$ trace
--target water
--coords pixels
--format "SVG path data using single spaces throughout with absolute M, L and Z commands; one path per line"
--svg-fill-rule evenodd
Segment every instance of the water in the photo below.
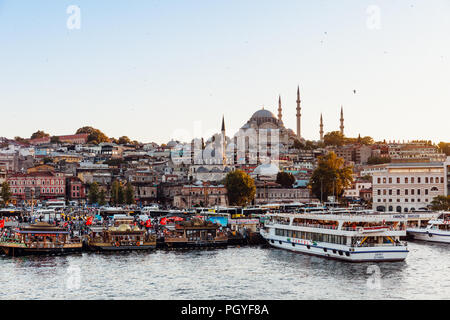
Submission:
M 85 253 L 67 256 L 31 257 L 10 258 L 4 256 L 0 257 L 0 299 L 182 299 L 245 299 L 272 299 L 276 300 L 295 299 L 450 299 L 450 245 L 409 242 L 410 253 L 404 262 L 375 264 L 371 263 L 354 264 L 315 257 L 272 248 L 256 247 L 235 247 L 210 251 L 167 252 L 157 251 L 150 253 L 134 252 L 114 254 Z

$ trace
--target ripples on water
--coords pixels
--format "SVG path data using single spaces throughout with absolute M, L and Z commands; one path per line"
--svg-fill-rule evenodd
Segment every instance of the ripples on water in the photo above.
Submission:
M 408 244 L 410 252 L 405 262 L 375 264 L 371 263 L 355 264 L 315 257 L 272 248 L 254 247 L 233 247 L 209 251 L 194 251 L 176 252 L 156 251 L 151 253 L 135 252 L 112 254 L 85 253 L 69 256 L 27 257 L 12 258 L 0 256 L 0 281 L 2 285 L 0 299 L 182 299 L 212 300 L 217 299 L 271 299 L 275 300 L 294 299 L 450 299 L 450 246 L 443 244 L 412 242 Z M 378 265 L 381 276 L 379 285 L 373 285 L 374 274 L 368 272 L 368 266 Z

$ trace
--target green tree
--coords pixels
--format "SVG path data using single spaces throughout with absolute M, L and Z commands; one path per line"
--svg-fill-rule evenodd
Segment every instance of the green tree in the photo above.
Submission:
M 130 182 L 128 182 L 126 186 L 125 193 L 125 200 L 126 204 L 130 205 L 135 203 L 134 193 L 134 189 Z
M 256 191 L 256 187 L 254 181 L 248 174 L 241 170 L 238 170 L 228 173 L 225 179 L 225 187 L 226 187 L 230 205 L 245 206 L 253 201 L 255 197 Z
M 295 182 L 295 178 L 293 175 L 293 174 L 285 172 L 279 172 L 277 175 L 276 183 L 280 184 L 281 185 L 286 188 L 291 188 Z
M 352 172 L 352 167 L 344 165 L 344 159 L 337 157 L 334 152 L 330 152 L 329 154 L 319 157 L 318 167 L 313 172 L 309 183 L 313 193 L 316 197 L 322 200 L 327 200 L 328 196 L 336 195 L 339 197 L 344 193 L 344 189 L 350 186 L 353 181 Z
M 31 135 L 30 139 L 37 139 L 51 136 L 49 134 L 39 130 L 39 131 L 36 132 Z
M 98 129 L 88 126 L 80 128 L 76 131 L 76 134 L 89 134 L 87 141 L 89 143 L 98 144 L 104 142 L 109 142 L 110 140 L 105 134 Z
M 99 187 L 97 183 L 95 182 L 94 182 L 90 184 L 88 196 L 88 200 L 90 204 L 98 203 L 99 195 Z
M 1 184 L 0 197 L 2 200 L 2 204 L 3 206 L 7 205 L 10 200 L 12 195 L 10 191 L 10 187 L 8 181 L 7 183 L 6 181 Z
M 344 135 L 341 132 L 337 131 L 331 131 L 333 132 L 326 133 L 324 136 L 324 144 L 327 146 L 340 146 L 344 145 L 345 139 Z
M 450 196 L 445 196 L 442 195 L 435 197 L 431 203 L 431 208 L 434 210 L 439 211 L 443 210 L 444 211 L 449 211 L 450 209 Z
M 104 190 L 105 189 L 101 189 L 98 196 L 98 203 L 100 206 L 104 206 L 106 203 L 106 194 Z
M 125 193 L 122 185 L 119 181 L 115 180 L 112 184 L 111 189 L 111 201 L 114 205 L 118 205 L 126 203 L 125 202 Z

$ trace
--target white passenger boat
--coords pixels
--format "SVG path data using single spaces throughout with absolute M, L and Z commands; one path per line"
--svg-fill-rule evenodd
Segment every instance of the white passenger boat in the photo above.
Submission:
M 387 214 L 364 211 L 356 212 L 339 210 L 341 211 L 330 213 L 326 211 L 309 213 L 287 214 L 269 214 L 269 218 L 260 232 L 271 246 L 292 251 L 354 262 L 378 261 L 401 261 L 405 259 L 408 253 L 407 242 L 400 241 L 400 237 L 406 237 L 406 219 Z
M 430 220 L 425 228 L 408 228 L 407 230 L 409 235 L 415 239 L 420 240 L 433 242 L 450 243 L 450 212 L 441 212 L 436 219 Z

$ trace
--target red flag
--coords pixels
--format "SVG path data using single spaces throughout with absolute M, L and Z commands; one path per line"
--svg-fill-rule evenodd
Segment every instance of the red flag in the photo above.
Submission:
M 92 225 L 93 217 L 89 217 L 86 223 L 86 225 Z
M 151 220 L 150 219 L 146 221 L 146 225 L 144 225 L 148 228 L 152 227 Z
M 1 220 L 0 221 L 0 228 L 4 228 L 5 222 L 5 220 L 3 219 Z
M 161 219 L 160 222 L 161 225 L 166 225 L 167 221 L 167 218 L 165 217 Z

